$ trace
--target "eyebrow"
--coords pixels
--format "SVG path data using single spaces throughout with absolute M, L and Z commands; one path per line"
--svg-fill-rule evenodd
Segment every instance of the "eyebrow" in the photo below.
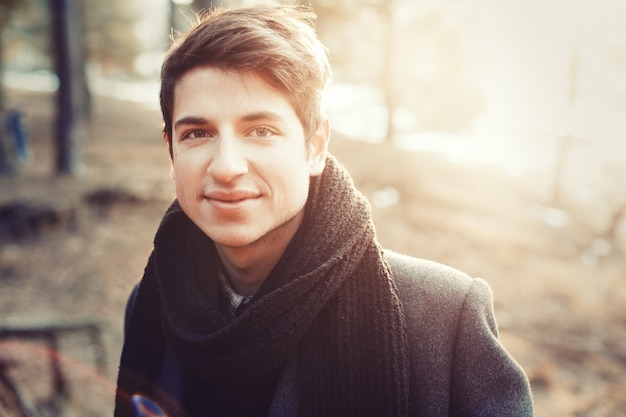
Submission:
M 244 115 L 240 119 L 241 122 L 253 122 L 263 120 L 282 121 L 283 119 L 279 114 L 269 111 L 261 111 Z M 210 124 L 210 120 L 203 117 L 195 116 L 186 116 L 177 120 L 174 124 L 174 128 L 177 129 L 182 125 L 191 125 L 200 126 Z
M 176 129 L 180 127 L 182 125 L 206 125 L 209 121 L 206 119 L 201 117 L 191 116 L 187 116 L 177 120 L 174 124 L 174 128 Z
M 276 113 L 269 111 L 259 111 L 261 112 L 256 112 L 245 115 L 241 118 L 242 121 L 247 122 L 251 122 L 260 120 L 264 120 L 281 121 L 282 117 Z

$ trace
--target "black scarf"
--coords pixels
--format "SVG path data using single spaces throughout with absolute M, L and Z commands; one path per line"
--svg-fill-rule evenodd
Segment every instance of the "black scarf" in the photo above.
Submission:
M 139 392 L 156 399 L 173 416 L 183 416 L 184 412 L 151 384 L 166 344 L 186 369 L 211 383 L 234 383 L 261 377 L 282 367 L 289 358 L 296 358 L 299 378 L 300 414 L 304 416 L 407 416 L 408 381 L 406 334 L 403 312 L 388 266 L 377 243 L 368 203 L 356 189 L 347 173 L 333 157 L 329 155 L 323 175 L 312 179 L 304 221 L 297 235 L 257 295 L 252 305 L 233 320 L 218 309 L 219 281 L 215 275 L 215 249 L 211 240 L 193 224 L 175 202 L 162 220 L 136 299 L 122 353 L 116 403 L 116 417 L 130 415 L 128 395 Z

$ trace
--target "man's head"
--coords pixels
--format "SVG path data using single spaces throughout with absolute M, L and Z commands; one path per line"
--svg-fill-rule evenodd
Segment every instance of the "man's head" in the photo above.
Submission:
M 254 72 L 268 84 L 282 92 L 291 104 L 302 124 L 307 141 L 322 122 L 323 95 L 331 75 L 325 48 L 317 38 L 313 26 L 315 15 L 309 10 L 301 6 L 271 5 L 259 5 L 231 10 L 218 9 L 204 17 L 189 33 L 173 45 L 162 66 L 160 103 L 165 125 L 164 129 L 168 139 L 172 137 L 172 118 L 176 86 L 183 75 L 195 68 L 202 66 L 211 66 L 222 70 L 238 72 Z
M 322 99 L 330 74 L 326 53 L 311 25 L 312 14 L 299 7 L 266 5 L 216 12 L 209 15 L 178 44 L 174 46 L 163 65 L 161 101 L 177 199 L 185 214 L 214 242 L 223 261 L 236 257 L 233 253 L 243 253 L 248 262 L 250 253 L 263 253 L 264 260 L 281 254 L 302 221 L 311 178 L 322 174 L 325 165 L 329 135 L 329 123 L 322 111 Z

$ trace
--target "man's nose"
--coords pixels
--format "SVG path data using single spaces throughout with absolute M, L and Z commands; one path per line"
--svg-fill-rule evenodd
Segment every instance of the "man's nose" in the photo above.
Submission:
M 221 135 L 215 145 L 214 152 L 207 168 L 207 173 L 215 178 L 219 182 L 228 182 L 248 172 L 248 165 L 247 160 L 243 153 L 243 146 L 233 135 Z

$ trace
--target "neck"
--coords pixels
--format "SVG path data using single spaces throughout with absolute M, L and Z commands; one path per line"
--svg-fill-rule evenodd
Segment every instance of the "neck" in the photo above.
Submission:
M 216 245 L 217 252 L 234 289 L 239 295 L 246 296 L 253 295 L 259 290 L 263 283 L 282 256 L 302 222 L 303 210 L 293 218 L 253 243 L 242 247 L 229 247 L 221 245 Z

